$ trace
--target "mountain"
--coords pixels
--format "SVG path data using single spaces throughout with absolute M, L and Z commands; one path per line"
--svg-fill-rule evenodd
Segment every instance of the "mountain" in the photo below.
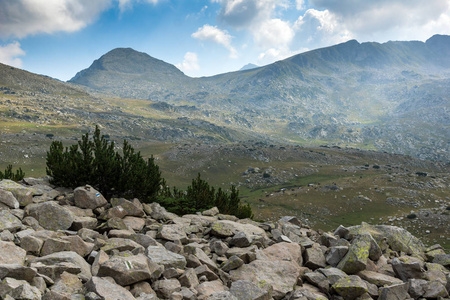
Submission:
M 259 68 L 259 66 L 251 63 L 250 63 L 248 64 L 247 64 L 240 69 L 239 71 L 243 71 L 252 69 Z
M 424 42 L 414 41 L 407 42 L 393 41 L 381 44 L 372 42 L 362 43 L 352 40 L 344 43 L 299 54 L 263 67 L 200 78 L 190 78 L 171 65 L 131 49 L 115 49 L 95 61 L 89 68 L 78 73 L 70 82 L 118 97 L 144 99 L 167 103 L 158 109 L 187 105 L 195 108 L 202 119 L 227 128 L 245 130 L 283 142 L 306 144 L 327 144 L 346 145 L 412 155 L 425 159 L 435 159 L 449 161 L 450 146 L 446 137 L 450 136 L 448 112 L 450 108 L 450 36 L 436 35 Z
M 23 92 L 51 94 L 61 94 L 75 96 L 86 96 L 88 95 L 82 88 L 73 86 L 64 82 L 45 76 L 36 74 L 3 64 L 0 63 L 0 85 L 3 89 L 3 91 L 14 89 L 19 89 Z
M 148 91 L 160 93 L 167 93 L 171 91 L 167 90 L 173 84 L 181 84 L 190 79 L 174 66 L 163 61 L 154 58 L 145 53 L 138 52 L 130 48 L 117 48 L 107 53 L 98 59 L 94 61 L 90 67 L 77 73 L 69 82 L 79 84 L 101 92 L 108 92 L 120 97 L 129 98 L 148 98 Z

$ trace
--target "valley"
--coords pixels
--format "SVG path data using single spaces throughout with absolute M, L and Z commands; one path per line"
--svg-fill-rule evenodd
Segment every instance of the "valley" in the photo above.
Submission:
M 212 185 L 226 189 L 233 185 L 238 186 L 242 200 L 251 204 L 256 220 L 278 220 L 280 216 L 295 215 L 306 224 L 325 231 L 341 225 L 349 226 L 364 222 L 402 226 L 430 245 L 437 243 L 450 250 L 450 165 L 450 113 L 450 73 L 449 69 L 450 37 L 436 36 L 425 43 L 416 42 L 362 43 L 354 41 L 305 53 L 271 65 L 203 78 L 189 78 L 171 65 L 130 49 L 113 50 L 79 73 L 68 83 L 0 64 L 0 170 L 10 164 L 25 171 L 27 176 L 40 177 L 45 175 L 45 154 L 53 140 L 60 140 L 66 145 L 74 144 L 83 133 L 92 132 L 96 124 L 119 148 L 125 138 L 146 157 L 154 155 L 169 185 L 185 188 L 198 173 Z

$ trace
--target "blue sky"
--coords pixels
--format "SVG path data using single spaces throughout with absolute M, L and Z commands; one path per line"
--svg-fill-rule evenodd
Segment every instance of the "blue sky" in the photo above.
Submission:
M 231 0 L 0 0 L 0 62 L 40 74 L 51 76 L 66 81 L 107 52 L 118 47 L 130 47 L 175 65 L 188 75 L 193 77 L 206 76 L 237 70 L 248 63 L 263 65 L 312 49 L 328 46 L 349 40 L 385 42 L 389 40 L 425 40 L 435 34 L 450 34 L 450 0 Z

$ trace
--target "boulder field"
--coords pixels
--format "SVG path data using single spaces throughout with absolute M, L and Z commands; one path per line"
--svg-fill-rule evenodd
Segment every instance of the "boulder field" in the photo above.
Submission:
M 351 227 L 340 226 L 333 232 L 317 231 L 304 224 L 296 217 L 284 216 L 277 222 L 257 222 L 247 219 L 240 220 L 233 216 L 221 214 L 216 208 L 190 215 L 178 216 L 167 211 L 157 203 L 142 203 L 137 199 L 114 198 L 108 201 L 90 185 L 79 187 L 74 190 L 52 186 L 46 178 L 26 178 L 20 183 L 4 180 L 0 181 L 0 299 L 78 299 L 97 300 L 160 299 L 183 300 L 208 299 L 255 300 L 372 299 L 389 300 L 418 299 L 449 299 L 450 281 L 450 256 L 438 245 L 426 247 L 407 231 L 399 227 L 363 224 Z

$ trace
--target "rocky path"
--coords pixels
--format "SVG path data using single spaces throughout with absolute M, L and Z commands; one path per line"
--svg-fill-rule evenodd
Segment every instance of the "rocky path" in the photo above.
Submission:
M 286 300 L 345 299 L 449 299 L 450 279 L 450 255 L 445 253 L 439 245 L 426 248 L 420 241 L 402 228 L 392 226 L 364 224 L 348 228 L 340 226 L 334 233 L 317 231 L 305 226 L 296 217 L 284 217 L 276 222 L 259 223 L 221 214 L 216 208 L 192 215 L 178 216 L 168 212 L 157 203 L 143 204 L 138 200 L 114 199 L 108 201 L 92 187 L 86 186 L 71 190 L 52 186 L 44 179 L 27 178 L 20 184 L 7 180 L 0 181 L 0 299 L 142 299 L 202 299 L 217 300 L 222 299 L 257 300 L 282 299 Z

